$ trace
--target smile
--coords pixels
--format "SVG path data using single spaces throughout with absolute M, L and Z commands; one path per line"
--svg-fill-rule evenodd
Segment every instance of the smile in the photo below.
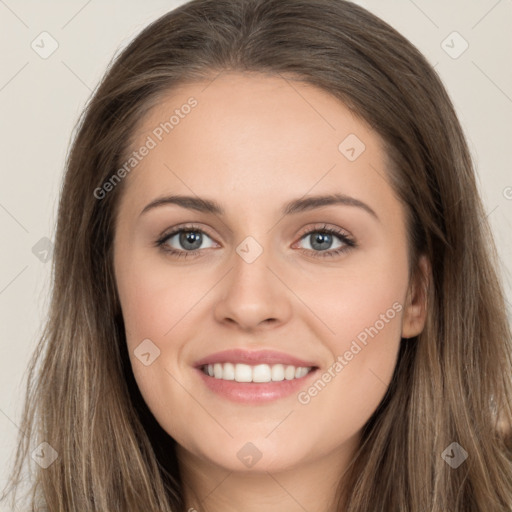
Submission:
M 218 363 L 205 365 L 200 368 L 204 374 L 217 379 L 229 381 L 234 381 L 242 383 L 260 383 L 275 382 L 298 379 L 305 377 L 313 368 L 279 364 L 270 365 L 266 364 L 250 365 L 246 364 L 225 362 L 227 363 Z

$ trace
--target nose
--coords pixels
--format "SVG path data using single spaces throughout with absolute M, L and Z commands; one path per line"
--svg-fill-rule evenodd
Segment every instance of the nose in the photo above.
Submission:
M 236 252 L 234 252 L 231 269 L 223 280 L 223 284 L 219 292 L 214 311 L 216 320 L 227 325 L 235 326 L 245 331 L 250 331 L 265 328 L 274 328 L 286 322 L 291 314 L 290 296 L 291 292 L 286 285 L 286 281 L 280 268 L 272 258 L 270 251 L 265 250 L 253 261 L 249 263 Z

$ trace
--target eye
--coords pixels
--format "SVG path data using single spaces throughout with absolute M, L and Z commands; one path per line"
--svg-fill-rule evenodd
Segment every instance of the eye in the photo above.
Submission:
M 186 226 L 182 227 L 176 228 L 171 232 L 166 234 L 156 242 L 157 246 L 170 253 L 179 257 L 186 257 L 197 254 L 199 253 L 205 237 L 211 240 L 211 239 L 203 230 L 196 226 Z M 175 248 L 177 244 L 179 248 Z M 210 245 L 212 248 L 214 245 Z
M 321 227 L 317 227 L 306 232 L 301 238 L 301 240 L 306 240 L 310 247 L 300 251 L 307 251 L 315 257 L 330 257 L 342 254 L 352 248 L 356 247 L 355 241 L 346 233 L 337 228 L 331 228 L 325 225 Z M 333 242 L 336 237 L 341 243 L 337 248 L 331 249 Z

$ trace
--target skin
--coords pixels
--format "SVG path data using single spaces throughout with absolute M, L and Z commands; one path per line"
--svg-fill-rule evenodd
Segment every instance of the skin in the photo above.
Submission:
M 386 178 L 387 160 L 380 137 L 336 99 L 313 86 L 265 75 L 224 72 L 213 81 L 185 85 L 170 91 L 137 127 L 133 147 L 138 149 L 157 126 L 192 95 L 199 103 L 140 163 L 124 180 L 114 243 L 114 266 L 134 375 L 145 400 L 158 422 L 179 443 L 178 456 L 186 484 L 187 507 L 213 511 L 327 511 L 334 489 L 359 444 L 361 430 L 383 398 L 395 368 L 400 339 L 415 336 L 425 327 L 425 298 L 418 283 L 409 281 L 405 212 Z M 228 348 L 273 349 L 317 362 L 321 372 L 327 371 L 365 328 L 371 326 L 396 303 L 403 307 L 308 404 L 300 404 L 295 394 L 269 403 L 250 405 L 231 402 L 209 391 L 191 367 L 199 358 Z M 205 231 L 199 255 L 178 259 L 155 245 L 155 241 L 173 227 L 192 222 Z M 346 205 L 332 205 L 283 216 L 280 208 L 293 199 L 335 192 L 357 198 L 373 209 L 377 219 L 362 208 Z M 215 200 L 227 211 L 224 216 L 190 210 L 169 203 L 140 213 L 152 200 L 172 194 L 192 195 Z M 321 249 L 313 249 L 314 236 L 304 234 L 324 225 L 344 230 L 358 245 L 334 257 L 320 257 L 344 244 L 336 236 Z M 355 161 L 349 161 L 337 148 L 348 134 L 355 134 L 367 147 Z M 254 262 L 248 264 L 235 250 L 248 235 L 254 238 L 264 251 Z M 160 349 L 160 356 L 146 367 L 133 353 L 143 339 L 149 339 Z M 250 441 L 263 455 L 253 467 L 246 467 L 236 455 Z M 177 235 L 167 241 L 167 245 L 186 252 Z M 420 259 L 421 269 L 428 272 L 426 260 Z

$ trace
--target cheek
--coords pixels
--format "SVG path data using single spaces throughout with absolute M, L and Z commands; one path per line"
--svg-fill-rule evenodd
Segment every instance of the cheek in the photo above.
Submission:
M 154 262 L 141 260 L 136 264 L 128 264 L 118 274 L 118 287 L 129 346 L 146 338 L 157 340 L 163 340 L 180 322 L 206 292 L 208 288 L 203 281 L 195 281 L 185 272 L 170 268 L 164 265 L 155 265 Z
M 152 259 L 136 256 L 127 258 L 118 257 L 116 275 L 126 334 L 127 346 L 135 379 L 146 403 L 156 417 L 169 408 L 169 404 L 184 403 L 190 399 L 178 383 L 186 381 L 188 369 L 182 360 L 187 347 L 187 340 L 200 338 L 201 326 L 197 315 L 206 315 L 202 300 L 215 283 L 215 278 L 207 272 L 199 273 L 172 267 L 164 262 L 159 263 Z M 141 361 L 140 355 L 148 352 L 150 356 Z M 167 418 L 167 423 L 174 418 Z M 147 365 L 142 363 L 154 361 Z M 140 347 L 146 347 L 143 351 Z
M 337 334 L 331 337 L 328 346 L 333 358 L 326 368 L 321 368 L 315 380 L 297 394 L 298 411 L 297 418 L 302 418 L 306 425 L 311 422 L 317 434 L 317 448 L 328 452 L 334 439 L 340 443 L 359 432 L 373 414 L 384 397 L 391 381 L 395 369 L 400 340 L 402 306 L 398 301 L 392 302 L 382 297 L 372 297 L 372 301 L 354 302 L 352 311 L 347 306 L 335 325 Z
M 307 410 L 306 414 L 321 415 L 327 410 L 334 421 L 333 425 L 343 424 L 351 431 L 356 432 L 373 413 L 384 396 L 394 372 L 401 338 L 401 328 L 404 303 L 408 280 L 405 250 L 401 255 L 390 256 L 366 261 L 362 258 L 350 270 L 325 279 L 319 278 L 314 284 L 310 283 L 297 294 L 304 298 L 308 297 L 308 305 L 322 321 L 323 340 L 333 358 L 326 368 L 322 368 L 317 380 L 309 388 L 303 389 L 296 399 Z
M 382 345 L 388 342 L 396 344 L 400 337 L 402 312 L 408 283 L 407 259 L 405 251 L 401 254 L 385 254 L 383 250 L 381 254 L 369 254 L 355 258 L 339 269 L 320 273 L 313 279 L 301 280 L 296 278 L 294 289 L 304 302 L 316 316 L 316 323 L 325 327 L 322 331 L 324 339 L 328 341 L 333 353 L 339 354 L 349 349 L 352 340 L 357 339 L 363 343 L 378 335 Z M 374 344 L 374 350 L 379 350 L 379 344 Z
M 118 285 L 126 334 L 127 347 L 135 380 L 145 402 L 150 410 L 167 432 L 172 433 L 180 430 L 179 415 L 168 414 L 173 404 L 187 404 L 191 399 L 180 383 L 184 382 L 183 367 L 178 364 L 187 340 L 195 332 L 187 316 L 198 302 L 201 293 L 199 283 L 191 284 L 185 272 L 170 272 L 154 265 L 145 265 L 139 260 L 137 265 L 127 266 Z M 150 354 L 144 359 L 145 352 Z

